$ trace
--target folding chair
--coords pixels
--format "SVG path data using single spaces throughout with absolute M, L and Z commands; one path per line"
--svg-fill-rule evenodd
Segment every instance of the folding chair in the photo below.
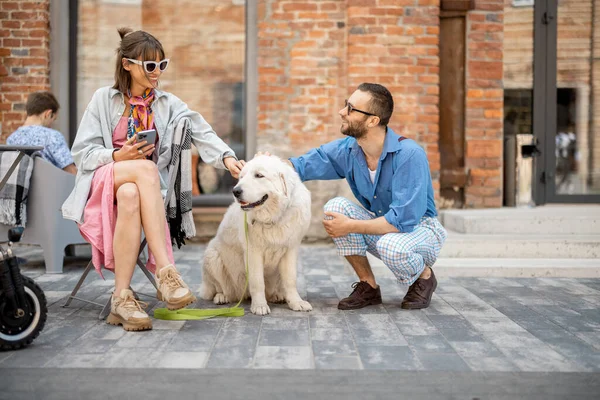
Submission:
M 78 292 L 90 271 L 94 269 L 93 261 L 90 261 L 87 265 L 82 275 L 65 303 L 62 307 L 68 307 L 72 301 L 74 299 L 99 306 L 103 307 L 99 315 L 99 319 L 104 319 L 108 315 L 110 311 L 111 299 L 109 298 L 106 304 L 103 304 L 75 296 Z M 155 288 L 158 289 L 154 278 L 140 259 L 140 255 L 144 250 L 147 243 L 146 239 L 144 238 L 140 245 L 137 261 L 136 263 Z M 148 297 L 156 298 L 154 296 L 135 291 L 130 287 L 136 299 L 139 299 L 138 294 Z
M 107 317 L 110 311 L 111 299 L 109 298 L 106 304 L 99 303 L 78 297 L 76 295 L 81 287 L 90 271 L 95 269 L 91 260 L 86 267 L 82 275 L 71 293 L 62 307 L 68 307 L 72 301 L 74 299 L 103 307 L 99 315 L 99 319 L 103 319 Z M 140 259 L 140 256 L 146 247 L 147 241 L 144 237 L 140 245 L 136 263 L 158 292 L 158 288 L 154 278 Z M 166 212 L 170 197 L 174 189 L 176 173 L 169 173 L 169 185 L 166 196 L 164 200 L 164 207 Z M 139 292 L 135 292 L 130 288 L 133 292 L 137 300 L 139 294 L 149 297 L 156 298 L 156 296 L 149 295 Z

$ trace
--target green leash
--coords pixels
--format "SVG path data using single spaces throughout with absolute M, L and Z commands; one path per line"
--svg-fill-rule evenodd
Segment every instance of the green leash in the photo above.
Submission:
M 166 308 L 161 308 L 154 310 L 154 316 L 156 319 L 169 320 L 201 320 L 216 317 L 240 317 L 244 315 L 244 309 L 239 306 L 243 299 L 243 294 L 242 296 L 236 305 L 231 308 L 207 309 L 188 309 L 186 308 L 173 311 Z M 245 281 L 245 287 L 243 292 L 245 295 L 248 285 L 248 271 L 249 259 L 248 250 L 249 246 L 248 233 L 247 214 L 244 212 L 244 226 L 246 245 Z

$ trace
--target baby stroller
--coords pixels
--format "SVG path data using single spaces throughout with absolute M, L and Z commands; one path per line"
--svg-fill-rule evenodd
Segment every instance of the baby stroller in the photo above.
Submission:
M 43 291 L 32 279 L 21 274 L 16 256 L 12 252 L 11 243 L 19 241 L 23 232 L 23 228 L 17 227 L 9 231 L 8 242 L 3 242 L 4 246 L 0 245 L 0 350 L 15 350 L 29 345 L 41 333 L 47 318 L 47 302 Z
M 19 226 L 8 230 L 8 241 L 0 243 L 0 350 L 15 350 L 29 345 L 37 337 L 44 327 L 47 317 L 47 302 L 43 291 L 32 279 L 21 274 L 17 259 L 12 250 L 12 243 L 20 241 L 24 228 Z M 25 155 L 29 155 L 44 148 L 37 146 L 14 146 L 0 145 L 0 151 L 6 151 L 19 152 L 17 156 L 10 166 L 3 166 L 2 172 L 3 176 L 0 182 L 0 191 L 4 188 L 13 173 Z

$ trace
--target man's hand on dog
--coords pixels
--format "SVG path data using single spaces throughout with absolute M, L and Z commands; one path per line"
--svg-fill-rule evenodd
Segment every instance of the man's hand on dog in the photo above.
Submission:
M 254 157 L 263 156 L 271 156 L 273 155 L 269 152 L 267 151 L 261 152 L 263 151 L 258 151 L 255 155 Z M 294 165 L 288 160 L 283 160 L 282 158 L 282 162 L 283 161 L 289 165 L 290 167 L 294 168 Z
M 351 225 L 352 219 L 344 215 L 339 213 L 326 211 L 325 213 L 326 217 L 323 221 L 324 228 L 331 238 L 343 237 L 351 233 Z

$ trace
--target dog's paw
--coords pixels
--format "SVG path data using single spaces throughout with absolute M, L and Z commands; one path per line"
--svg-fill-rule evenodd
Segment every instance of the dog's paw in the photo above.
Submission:
M 299 301 L 291 302 L 288 304 L 290 309 L 294 310 L 295 311 L 312 311 L 312 307 L 310 303 L 306 301 L 301 300 Z
M 254 301 L 251 305 L 251 311 L 253 314 L 260 315 L 265 315 L 270 314 L 270 310 L 269 306 L 266 303 L 260 304 L 261 303 L 255 304 Z
M 274 294 L 268 299 L 268 302 L 272 303 L 281 304 L 286 302 L 285 298 L 283 294 L 276 294 L 278 293 Z
M 218 304 L 217 305 L 229 303 L 229 299 L 222 293 L 218 293 L 214 296 L 213 300 L 214 304 Z

